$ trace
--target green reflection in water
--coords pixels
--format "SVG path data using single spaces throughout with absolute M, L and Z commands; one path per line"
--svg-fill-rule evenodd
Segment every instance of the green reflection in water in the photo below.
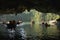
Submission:
M 34 32 L 36 36 L 42 35 L 42 30 L 39 24 L 34 24 L 33 29 Z
M 58 31 L 57 26 L 51 26 L 47 28 L 48 34 L 49 35 L 56 35 L 57 36 L 58 35 Z
M 41 36 L 42 34 L 42 29 L 39 23 L 40 23 L 40 16 L 39 12 L 36 11 L 34 15 L 33 19 L 35 22 L 36 23 L 32 26 L 33 30 L 33 33 L 37 36 Z

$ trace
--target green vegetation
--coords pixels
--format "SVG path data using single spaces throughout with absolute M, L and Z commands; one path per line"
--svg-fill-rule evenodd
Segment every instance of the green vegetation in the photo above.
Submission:
M 16 17 L 15 14 L 13 14 L 1 15 L 0 18 L 4 18 L 6 20 L 13 20 L 13 19 L 17 20 L 21 20 L 25 22 L 31 22 L 29 21 L 34 20 L 36 22 L 41 22 L 43 20 L 48 21 L 53 19 L 54 20 L 59 18 L 60 16 L 56 14 L 52 13 L 46 13 L 38 12 L 37 10 L 33 9 L 29 10 L 31 11 L 26 10 L 23 12 L 19 14 L 19 12 Z

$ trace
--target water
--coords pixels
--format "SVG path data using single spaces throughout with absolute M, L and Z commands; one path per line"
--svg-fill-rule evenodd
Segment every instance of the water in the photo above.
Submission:
M 59 34 L 60 36 L 58 29 L 56 25 L 52 26 L 50 26 L 46 27 L 48 28 L 44 27 L 44 24 L 43 26 L 40 24 L 35 24 L 31 25 L 30 23 L 26 24 L 22 23 L 24 24 L 21 26 L 16 27 L 16 30 L 20 30 L 20 28 L 23 28 L 24 29 L 26 33 L 28 38 L 30 37 L 30 38 L 34 37 L 32 38 L 38 40 L 37 37 L 40 38 L 47 37 L 48 40 L 48 37 L 53 39 L 57 39 L 58 40 L 59 38 Z M 7 37 L 7 32 L 5 31 L 7 31 L 6 28 L 6 27 L 0 25 L 0 39 L 6 37 Z M 17 33 L 18 33 L 18 32 L 17 31 Z
M 52 26 L 48 26 L 46 29 L 45 25 L 39 24 L 42 20 L 43 19 L 45 21 L 51 20 L 53 18 L 54 19 L 57 18 L 59 18 L 58 14 L 57 17 L 56 16 L 55 14 L 54 18 L 53 17 L 53 15 L 51 14 L 48 14 L 48 12 L 45 16 L 45 13 L 43 17 L 42 13 L 38 14 L 40 13 L 37 14 L 37 12 L 31 12 L 27 14 L 21 13 L 23 14 L 18 14 L 16 17 L 14 14 L 10 14 L 2 15 L 0 16 L 0 20 L 1 22 L 5 21 L 14 20 L 19 21 L 17 20 L 22 20 L 23 22 L 20 26 L 16 27 L 16 32 L 18 36 L 19 32 L 20 28 L 23 28 L 25 31 L 27 35 L 27 40 L 59 40 L 60 34 L 60 28 L 56 25 Z M 2 39 L 6 40 L 5 39 L 7 40 L 8 36 L 7 33 L 8 35 L 6 27 L 2 24 L 0 24 L 0 40 L 4 40 Z M 31 24 L 31 20 L 32 18 L 35 22 L 35 24 Z M 20 38 L 18 37 L 18 39 L 17 40 Z M 50 16 L 52 15 L 52 17 Z M 32 15 L 32 13 L 33 13 L 33 14 Z M 36 14 L 35 15 L 35 13 L 36 13 Z

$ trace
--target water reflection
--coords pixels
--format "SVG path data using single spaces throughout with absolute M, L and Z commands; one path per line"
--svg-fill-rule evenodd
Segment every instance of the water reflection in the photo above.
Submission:
M 43 38 L 44 40 L 43 36 L 44 37 L 46 38 L 44 39 L 50 40 L 47 38 L 51 38 L 53 39 L 51 40 L 56 39 L 59 37 L 60 33 L 60 26 L 56 25 L 48 26 L 46 28 L 45 24 L 41 24 L 43 19 L 45 23 L 46 21 L 47 23 L 51 20 L 53 19 L 54 20 L 58 19 L 60 16 L 55 14 L 49 13 L 45 13 L 47 14 L 39 12 L 35 10 L 31 10 L 29 13 L 25 13 L 25 12 L 21 14 L 17 14 L 17 16 L 13 15 L 15 14 L 10 15 L 12 14 L 2 15 L 0 17 L 1 20 L 0 21 L 5 21 L 3 20 L 7 21 L 12 20 L 16 20 L 17 21 L 21 19 L 23 22 L 20 26 L 16 25 L 19 27 L 16 27 L 16 33 L 19 34 L 20 27 L 21 28 L 25 29 L 23 30 L 26 31 L 27 35 L 27 38 L 31 38 L 31 40 L 35 40 L 42 39 Z M 2 35 L 3 38 L 3 36 L 6 37 L 7 33 L 5 28 L 6 27 L 2 26 L 2 24 L 0 24 L 0 39 Z M 35 21 L 31 24 L 31 20 Z M 33 25 L 33 23 L 34 23 L 34 24 Z
M 49 37 L 55 37 L 55 38 L 58 37 L 59 33 L 58 32 L 57 26 L 51 26 L 46 28 L 45 25 L 41 25 L 41 24 L 33 24 L 31 28 L 31 24 L 25 24 L 21 26 L 16 28 L 16 30 L 19 30 L 20 28 L 24 28 L 27 34 L 28 38 L 30 35 L 31 37 L 36 37 L 36 36 L 42 37 L 48 35 Z M 2 35 L 4 35 L 4 30 Z M 3 27 L 1 27 L 2 29 Z M 6 29 L 4 29 L 5 31 Z M 3 29 L 2 30 L 3 30 Z M 6 33 L 5 34 L 6 34 Z

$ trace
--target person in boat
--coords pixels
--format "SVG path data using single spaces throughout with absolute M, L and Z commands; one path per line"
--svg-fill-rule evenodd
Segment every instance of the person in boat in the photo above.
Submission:
M 13 21 L 10 21 L 7 23 L 4 22 L 2 23 L 7 25 L 7 29 L 14 29 L 15 30 L 17 24 L 23 23 L 19 21 L 17 23 L 15 20 L 11 20 Z
M 49 24 L 45 23 L 45 25 L 46 27 L 51 26 Z
M 51 26 L 48 24 L 43 22 L 42 24 L 46 26 L 45 27 Z

